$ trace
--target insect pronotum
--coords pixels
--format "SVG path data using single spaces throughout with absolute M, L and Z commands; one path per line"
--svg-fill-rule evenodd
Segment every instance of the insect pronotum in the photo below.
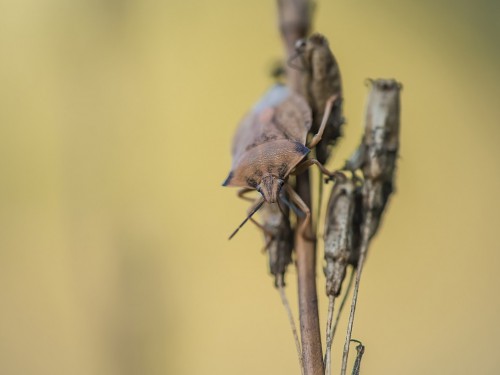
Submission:
M 399 145 L 400 121 L 400 93 L 402 85 L 394 79 L 377 79 L 368 81 L 371 85 L 366 108 L 365 131 L 361 145 L 346 166 L 349 170 L 361 169 L 364 178 L 363 187 L 363 216 L 361 237 L 355 283 L 342 361 L 341 375 L 345 375 L 346 371 L 349 349 L 361 275 L 370 241 L 377 231 L 385 208 L 389 198 L 394 190 L 394 181 Z

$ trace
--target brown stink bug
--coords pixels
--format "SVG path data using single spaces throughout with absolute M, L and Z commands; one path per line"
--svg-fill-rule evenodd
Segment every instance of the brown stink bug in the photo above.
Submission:
M 339 98 L 335 102 L 330 115 L 321 140 L 315 149 L 317 160 L 321 163 L 325 163 L 328 159 L 330 152 L 330 146 L 333 146 L 341 135 L 341 128 L 344 122 L 342 114 L 342 85 L 339 67 L 337 62 L 329 47 L 328 41 L 322 34 L 314 34 L 308 38 L 297 41 L 296 46 L 296 54 L 288 63 L 302 71 L 300 84 L 298 88 L 298 92 L 303 95 L 311 107 L 313 122 L 312 131 L 317 132 L 324 116 L 328 101 L 332 98 Z M 299 63 L 296 62 L 300 59 Z
M 317 145 L 321 138 L 326 125 L 326 121 L 336 98 L 330 100 L 325 111 L 325 117 L 317 133 L 306 147 L 307 136 L 312 124 L 311 111 L 306 101 L 299 95 L 294 93 L 284 85 L 274 85 L 243 119 L 234 137 L 232 151 L 233 161 L 231 170 L 223 185 L 244 188 L 239 192 L 239 196 L 250 191 L 257 190 L 262 196 L 256 200 L 247 217 L 233 233 L 231 239 L 237 232 L 265 202 L 272 204 L 279 203 L 279 195 L 283 187 L 291 202 L 306 215 L 299 232 L 303 233 L 310 219 L 310 210 L 300 197 L 287 182 L 291 173 L 298 174 L 315 163 L 323 173 L 331 177 L 334 175 L 315 159 L 306 159 L 306 155 Z

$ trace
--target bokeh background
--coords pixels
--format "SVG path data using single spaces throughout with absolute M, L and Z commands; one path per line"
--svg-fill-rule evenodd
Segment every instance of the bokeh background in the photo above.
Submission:
M 295 351 L 284 310 L 268 273 L 259 232 L 249 225 L 230 243 L 226 238 L 243 217 L 248 205 L 236 198 L 233 190 L 220 186 L 230 167 L 230 141 L 238 121 L 272 82 L 268 71 L 282 53 L 273 1 L 130 0 L 0 0 L 0 372 L 4 374 L 104 374 L 299 374 Z M 354 335 L 366 345 L 363 374 L 498 374 L 500 370 L 499 342 L 500 328 L 499 168 L 500 156 L 500 4 L 496 1 L 372 1 L 318 0 L 314 29 L 327 35 L 343 71 L 347 127 L 331 167 L 340 166 L 361 137 L 366 77 L 393 77 L 403 82 L 402 147 L 395 195 L 370 254 L 362 282 Z M 322 327 L 327 307 L 320 261 L 318 279 Z M 296 307 L 296 274 L 292 267 L 287 277 L 289 298 Z M 341 339 L 335 345 L 333 367 L 339 369 Z

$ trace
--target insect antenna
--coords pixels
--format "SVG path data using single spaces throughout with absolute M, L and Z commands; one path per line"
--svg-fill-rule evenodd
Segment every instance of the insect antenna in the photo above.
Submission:
M 241 227 L 245 225 L 248 220 L 261 208 L 264 203 L 264 199 L 260 197 L 260 201 L 248 215 L 244 220 L 234 231 L 229 237 L 228 239 L 231 240 L 241 228 Z

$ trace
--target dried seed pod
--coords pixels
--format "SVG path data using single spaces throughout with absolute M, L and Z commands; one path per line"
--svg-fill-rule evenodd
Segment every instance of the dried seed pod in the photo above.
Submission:
M 372 82 L 372 87 L 368 99 L 366 114 L 366 118 L 364 142 L 366 146 L 366 161 L 363 167 L 363 173 L 366 179 L 374 180 L 392 180 L 394 175 L 396 158 L 399 147 L 400 117 L 400 94 L 401 84 L 392 79 L 377 79 Z
M 366 124 L 364 140 L 366 153 L 365 160 L 362 170 L 365 179 L 364 190 L 364 207 L 371 212 L 371 222 L 367 223 L 370 237 L 374 236 L 379 227 L 382 215 L 390 196 L 394 190 L 394 181 L 399 145 L 400 117 L 400 92 L 401 86 L 396 80 L 378 79 L 372 82 L 372 88 L 369 95 L 366 116 Z
M 278 290 L 282 302 L 286 310 L 297 350 L 297 355 L 301 369 L 303 368 L 302 357 L 302 352 L 294 317 L 284 290 L 285 285 L 284 278 L 287 267 L 292 261 L 292 253 L 294 242 L 294 234 L 289 221 L 289 211 L 287 207 L 282 208 L 276 204 L 269 204 L 264 206 L 260 212 L 265 242 L 269 258 L 269 266 L 271 274 L 275 276 L 275 286 Z M 279 199 L 283 201 L 282 194 Z
M 375 234 L 379 226 L 381 217 L 390 196 L 394 190 L 394 179 L 396 167 L 396 162 L 399 149 L 400 111 L 400 96 L 401 84 L 392 79 L 370 80 L 371 88 L 368 98 L 366 110 L 365 131 L 361 145 L 346 164 L 346 169 L 354 170 L 361 169 L 365 180 L 363 190 L 365 210 L 371 211 L 370 238 Z
M 345 278 L 348 264 L 357 264 L 359 251 L 355 252 L 354 244 L 359 245 L 360 233 L 360 214 L 362 210 L 362 192 L 355 179 L 345 177 L 339 178 L 332 190 L 328 204 L 325 222 L 324 246 L 325 250 L 325 266 L 324 271 L 326 278 L 326 293 L 329 297 L 329 305 L 327 319 L 325 363 L 325 371 L 327 375 L 331 374 L 331 349 L 336 322 L 333 326 L 333 313 L 335 298 L 340 295 L 342 284 Z M 339 317 L 344 303 L 343 301 L 337 317 Z
M 325 224 L 324 242 L 325 252 L 325 260 L 326 264 L 324 270 L 326 278 L 326 294 L 330 296 L 338 296 L 341 290 L 341 286 L 346 274 L 347 267 L 353 255 L 353 223 L 356 210 L 355 204 L 359 195 L 359 189 L 353 180 L 346 177 L 345 180 L 335 183 L 328 203 Z
M 294 241 L 293 234 L 289 218 L 289 210 L 285 207 L 282 213 L 277 204 L 270 204 L 264 206 L 260 211 L 261 220 L 264 231 L 264 237 L 269 259 L 269 268 L 270 272 L 275 278 L 275 286 L 280 287 L 285 286 L 284 277 L 287 267 L 292 261 L 292 253 Z
M 306 99 L 312 109 L 313 121 L 312 131 L 317 131 L 323 118 L 327 102 L 330 97 L 335 96 L 342 98 L 342 87 L 340 71 L 336 60 L 329 47 L 328 41 L 322 34 L 315 34 L 306 39 L 299 40 L 296 45 L 297 55 L 301 60 L 301 65 L 299 68 L 303 70 L 299 91 Z M 337 100 L 328 121 L 322 140 L 316 148 L 316 158 L 322 163 L 326 162 L 330 154 L 330 146 L 334 145 L 339 137 L 342 135 L 341 130 L 344 120 L 342 113 L 342 100 Z M 290 62 L 294 65 L 294 60 Z
M 349 348 L 361 275 L 371 238 L 375 235 L 379 227 L 383 212 L 394 189 L 394 181 L 396 166 L 396 161 L 399 149 L 400 107 L 400 98 L 401 84 L 392 79 L 379 79 L 375 80 L 369 80 L 371 87 L 367 102 L 365 132 L 361 145 L 354 155 L 346 165 L 350 170 L 361 169 L 364 177 L 363 188 L 363 214 L 360 246 L 356 269 L 356 277 L 342 361 L 341 375 L 346 375 Z

